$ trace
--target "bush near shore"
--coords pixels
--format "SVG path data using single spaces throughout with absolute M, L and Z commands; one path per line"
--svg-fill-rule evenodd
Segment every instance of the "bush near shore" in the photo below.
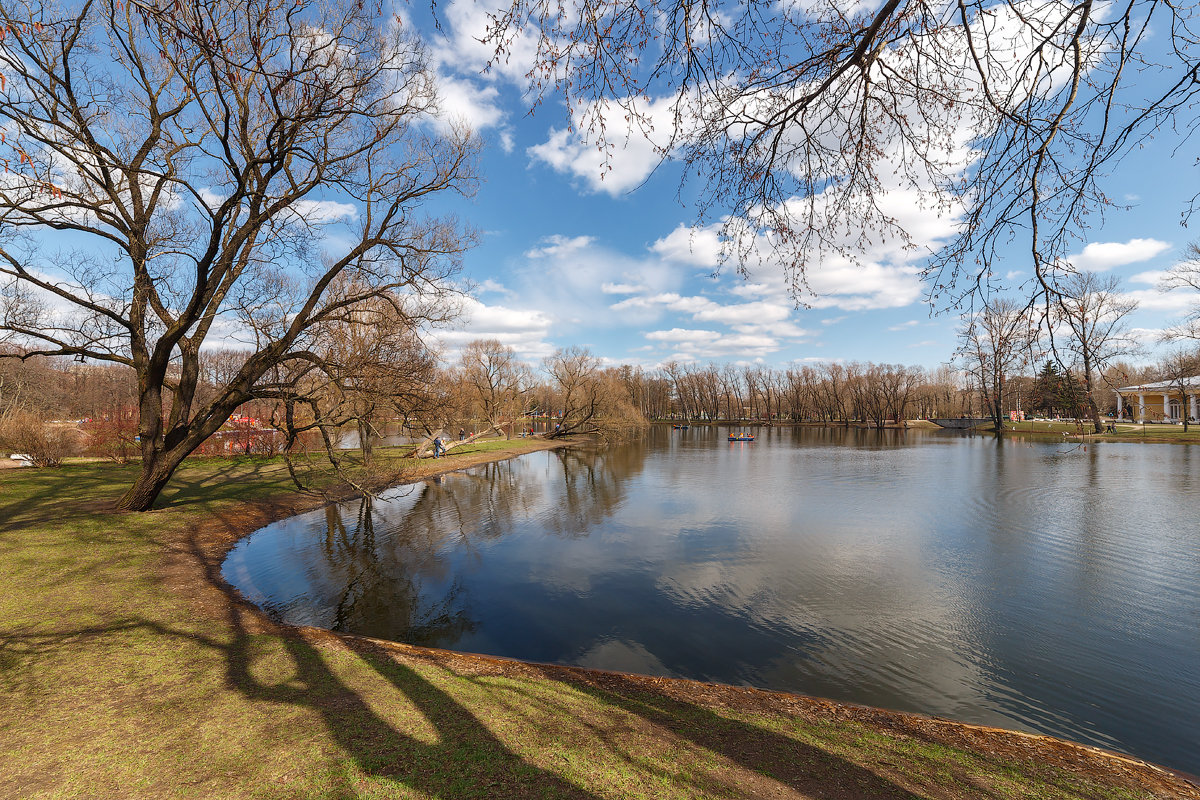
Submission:
M 111 507 L 137 468 L 83 463 L 54 470 L 4 470 L 0 484 L 0 797 L 565 798 L 1200 798 L 1194 786 L 1158 768 L 1052 740 L 774 693 L 474 657 L 272 624 L 219 580 L 220 561 L 232 543 L 258 526 L 319 502 L 291 491 L 286 469 L 277 461 L 238 457 L 187 462 L 165 494 L 161 511 L 115 514 Z M 411 466 L 430 473 L 547 446 L 543 442 L 514 440 Z

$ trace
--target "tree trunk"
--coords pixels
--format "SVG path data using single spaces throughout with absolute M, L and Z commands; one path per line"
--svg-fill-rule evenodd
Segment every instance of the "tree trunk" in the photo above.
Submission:
M 1094 433 L 1099 434 L 1103 432 L 1103 427 L 1101 422 L 1097 404 L 1093 395 L 1093 384 L 1091 364 L 1089 359 L 1085 357 L 1084 362 L 1084 373 L 1085 389 L 1088 409 L 1094 429 Z
M 1004 435 L 1003 416 L 1003 410 L 1004 406 L 1003 402 L 1004 382 L 1002 377 L 994 382 L 995 396 L 989 399 L 990 413 L 993 418 L 994 428 L 994 432 L 999 436 Z
M 138 511 L 149 511 L 158 497 L 187 453 L 181 449 L 166 452 L 156 451 L 151 458 L 143 457 L 141 474 L 135 482 L 117 502 L 115 507 L 119 510 Z

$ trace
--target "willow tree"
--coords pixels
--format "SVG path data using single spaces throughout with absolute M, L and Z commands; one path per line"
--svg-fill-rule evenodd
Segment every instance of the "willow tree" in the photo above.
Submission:
M 777 258 L 800 298 L 807 292 L 806 275 L 825 258 L 859 259 L 882 239 L 903 240 L 920 257 L 930 256 L 925 273 L 931 298 L 950 304 L 979 289 L 989 295 L 1012 269 L 1013 253 L 1024 254 L 1033 269 L 1026 296 L 1052 306 L 1058 280 L 1070 271 L 1065 258 L 1092 213 L 1112 204 L 1103 185 L 1122 157 L 1150 137 L 1185 136 L 1197 122 L 1200 63 L 1196 4 L 1138 0 L 1114 4 L 1092 0 L 883 0 L 879 3 L 678 0 L 508 0 L 492 17 L 488 37 L 502 58 L 536 52 L 535 86 L 562 89 L 570 104 L 574 128 L 611 153 L 638 127 L 695 181 L 701 224 L 723 237 L 725 255 L 744 266 L 765 258 Z M 937 215 L 954 222 L 957 235 L 930 234 L 929 220 Z
M 436 107 L 435 89 L 419 43 L 371 4 L 283 0 L 86 0 L 75 4 L 12 1 L 0 7 L 0 147 L 6 172 L 0 182 L 0 333 L 21 342 L 24 355 L 62 356 L 128 365 L 137 372 L 142 473 L 117 504 L 123 509 L 148 510 L 179 464 L 247 400 L 281 390 L 271 382 L 289 366 L 322 358 L 313 345 L 325 325 L 354 324 L 358 307 L 385 298 L 410 298 L 413 308 L 435 308 L 467 240 L 455 219 L 428 217 L 420 208 L 431 195 L 472 190 L 476 143 L 466 131 L 436 137 L 426 122 Z M 219 338 L 250 350 L 237 369 L 217 387 L 201 387 L 201 349 Z

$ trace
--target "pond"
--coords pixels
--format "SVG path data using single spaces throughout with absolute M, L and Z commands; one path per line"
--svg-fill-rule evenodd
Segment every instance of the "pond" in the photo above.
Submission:
M 760 428 L 754 443 L 728 443 L 726 428 L 657 426 L 643 440 L 607 448 L 540 452 L 299 516 L 261 529 L 239 543 L 223 565 L 226 579 L 276 619 L 417 644 L 526 659 L 778 689 L 1067 737 L 1200 774 L 1200 447 L 1096 442 L 1088 446 L 931 431 L 872 431 L 825 428 Z

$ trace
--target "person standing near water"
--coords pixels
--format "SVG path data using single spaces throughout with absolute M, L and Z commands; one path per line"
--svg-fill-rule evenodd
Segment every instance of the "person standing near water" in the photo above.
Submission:
M 440 436 L 434 438 L 433 446 L 435 459 L 443 456 L 445 450 L 444 445 Z

